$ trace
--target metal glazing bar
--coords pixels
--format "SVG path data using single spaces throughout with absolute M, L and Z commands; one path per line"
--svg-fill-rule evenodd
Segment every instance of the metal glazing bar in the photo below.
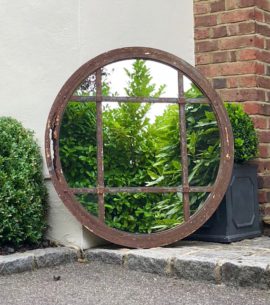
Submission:
M 101 187 L 97 188 L 71 188 L 66 190 L 66 192 L 69 192 L 75 194 L 81 194 L 88 193 L 92 194 L 103 193 L 108 193 L 112 194 L 117 193 L 137 193 L 141 192 L 146 193 L 172 193 L 183 192 L 183 188 L 181 187 Z M 213 186 L 193 186 L 189 188 L 189 192 L 208 193 L 212 192 Z
M 187 153 L 186 130 L 185 107 L 184 90 L 183 79 L 183 75 L 179 70 L 178 75 L 178 84 L 179 106 L 179 125 L 181 149 L 182 172 L 183 197 L 184 217 L 185 221 L 188 221 L 190 216 L 189 198 L 189 194 L 188 171 L 188 157 Z
M 136 97 L 122 97 L 114 96 L 116 97 L 107 96 L 103 96 L 102 99 L 103 102 L 116 102 L 137 103 L 167 103 L 178 104 L 182 102 L 177 98 L 156 98 Z M 97 98 L 97 96 L 72 96 L 69 101 L 84 102 L 96 102 Z M 198 104 L 208 104 L 211 102 L 207 99 L 209 98 L 190 98 L 185 100 L 185 103 Z
M 200 98 L 189 98 L 185 99 L 186 104 L 210 104 L 210 102 L 208 98 L 202 97 L 198 97 Z
M 96 101 L 97 131 L 96 133 L 97 137 L 97 184 L 98 188 L 103 188 L 104 186 L 104 176 L 103 153 L 103 133 L 102 110 L 102 76 L 101 69 L 98 69 L 96 73 L 96 90 L 97 94 Z M 98 196 L 98 201 L 99 211 L 98 215 L 100 220 L 103 221 L 105 220 L 104 194 L 103 192 L 97 192 Z

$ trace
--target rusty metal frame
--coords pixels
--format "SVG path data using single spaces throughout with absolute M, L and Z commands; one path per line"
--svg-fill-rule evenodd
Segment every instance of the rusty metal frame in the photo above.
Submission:
M 230 123 L 222 102 L 207 80 L 193 67 L 178 57 L 160 50 L 140 47 L 133 47 L 113 50 L 100 55 L 84 64 L 72 75 L 59 92 L 52 107 L 48 118 L 45 137 L 45 147 L 47 164 L 52 181 L 58 194 L 66 206 L 82 225 L 95 234 L 111 242 L 125 246 L 140 248 L 149 248 L 173 243 L 191 234 L 207 221 L 217 208 L 223 197 L 230 181 L 233 163 L 233 137 Z M 111 102 L 126 102 L 165 103 L 175 103 L 179 105 L 179 113 L 182 172 L 182 186 L 176 187 L 105 187 L 104 182 L 103 154 L 102 115 L 102 101 Z M 98 175 L 96 188 L 70 188 L 64 177 L 59 156 L 59 136 L 62 117 L 66 106 L 69 100 L 84 102 L 95 102 L 97 113 L 97 159 Z M 157 193 L 182 192 L 183 196 L 184 218 L 184 223 L 174 228 L 160 232 L 148 234 L 135 234 L 122 231 L 109 227 L 105 223 L 104 193 L 133 192 Z M 178 98 L 108 97 L 102 96 L 101 68 L 114 62 L 135 58 L 147 59 L 159 62 L 172 67 L 178 71 Z M 185 107 L 186 103 L 207 103 L 211 105 L 216 116 L 220 134 L 221 148 L 219 169 L 215 182 L 212 186 L 189 186 L 188 179 L 188 164 L 186 134 Z M 74 194 L 87 193 L 97 194 L 99 210 L 98 217 L 91 215 L 75 198 Z M 96 97 L 73 96 L 73 92 L 89 75 L 96 73 Z M 205 192 L 210 193 L 202 208 L 191 216 L 189 205 L 189 192 Z M 203 92 L 205 98 L 189 99 L 184 98 L 183 79 L 184 74 Z

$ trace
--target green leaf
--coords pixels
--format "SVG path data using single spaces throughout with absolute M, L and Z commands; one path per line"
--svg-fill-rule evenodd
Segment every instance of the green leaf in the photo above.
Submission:
M 161 177 L 157 177 L 159 178 L 151 182 L 147 182 L 146 185 L 147 186 L 157 185 L 158 183 L 164 180 L 164 176 L 159 176 Z
M 148 175 L 152 178 L 150 179 L 153 179 L 154 180 L 159 178 L 159 175 L 158 175 L 154 172 L 150 170 L 147 170 Z

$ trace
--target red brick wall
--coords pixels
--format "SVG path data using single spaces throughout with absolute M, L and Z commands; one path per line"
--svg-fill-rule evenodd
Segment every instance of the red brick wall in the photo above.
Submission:
M 270 224 L 270 0 L 212 0 L 208 1 L 194 0 L 195 46 L 195 59 L 197 68 L 209 79 L 224 101 L 239 102 L 243 102 L 245 111 L 251 115 L 258 133 L 259 141 L 259 154 L 256 162 L 259 167 L 259 200 L 263 217 L 266 223 Z

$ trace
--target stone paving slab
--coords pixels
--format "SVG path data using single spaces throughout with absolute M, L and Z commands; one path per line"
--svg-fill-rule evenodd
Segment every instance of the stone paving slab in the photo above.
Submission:
M 111 248 L 107 247 L 95 249 L 90 249 L 85 251 L 85 258 L 90 261 L 95 260 L 113 264 L 121 265 L 125 268 L 167 276 L 172 276 L 189 280 L 204 281 L 219 284 L 247 287 L 254 287 L 262 289 L 270 289 L 270 237 L 261 237 L 251 240 L 246 240 L 230 244 L 222 244 L 192 241 L 183 241 L 179 242 L 172 247 L 164 247 L 149 249 L 139 249 Z
M 15 273 L 34 270 L 34 269 L 44 267 L 49 267 L 72 262 L 76 261 L 78 258 L 78 254 L 76 250 L 64 247 L 56 247 L 54 248 L 49 248 L 33 250 L 22 253 L 17 253 L 9 255 L 0 255 L 0 275 Z

